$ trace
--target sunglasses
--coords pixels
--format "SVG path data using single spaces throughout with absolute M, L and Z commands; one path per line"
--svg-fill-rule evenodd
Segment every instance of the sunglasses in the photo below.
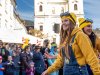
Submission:
M 76 22 L 72 16 L 69 12 L 64 12 L 66 13 L 61 13 L 60 15 L 61 19 L 63 16 L 70 16 L 74 22 L 75 24 Z
M 92 20 L 88 18 L 79 25 L 81 25 L 86 22 L 90 22 L 93 23 L 93 20 Z

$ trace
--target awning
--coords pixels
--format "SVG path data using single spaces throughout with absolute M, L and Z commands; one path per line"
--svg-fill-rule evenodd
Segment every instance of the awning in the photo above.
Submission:
M 35 37 L 34 36 L 24 33 L 16 33 L 12 31 L 2 30 L 0 30 L 0 40 L 4 41 L 2 42 L 15 43 L 23 43 L 22 39 L 25 38 L 27 38 L 31 41 L 28 43 L 35 44 L 42 39 L 39 39 L 41 38 Z

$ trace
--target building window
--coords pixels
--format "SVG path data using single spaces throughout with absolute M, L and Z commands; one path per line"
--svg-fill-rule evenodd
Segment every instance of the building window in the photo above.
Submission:
M 8 5 L 6 0 L 5 1 L 5 12 L 7 15 L 7 9 L 8 11 L 7 5 Z
M 1 27 L 1 17 L 0 19 L 0 29 Z
M 41 24 L 40 28 L 40 31 L 43 31 L 43 26 Z
M 79 10 L 77 8 L 77 4 L 74 4 L 74 10 Z
M 0 6 L 2 6 L 1 1 L 3 0 L 0 0 Z
M 7 20 L 5 20 L 5 28 L 7 28 Z
M 6 15 L 7 14 L 7 10 L 5 10 Z
M 10 25 L 10 28 L 12 28 L 12 25 Z
M 61 13 L 64 13 L 64 8 L 62 6 L 61 10 Z
M 60 31 L 60 24 L 56 23 L 54 23 L 53 30 L 55 33 L 59 33 Z
M 7 28 L 7 24 L 5 22 L 5 28 Z
M 39 11 L 41 11 L 42 13 L 43 9 L 42 5 L 41 4 L 39 7 Z
M 55 14 L 55 8 L 53 6 L 52 13 L 53 14 Z

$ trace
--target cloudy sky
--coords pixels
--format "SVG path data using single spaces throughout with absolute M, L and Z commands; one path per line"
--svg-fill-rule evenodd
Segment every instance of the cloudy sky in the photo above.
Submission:
M 84 1 L 83 5 L 84 3 L 84 10 L 85 18 L 89 18 L 93 19 L 94 22 L 93 25 L 94 30 L 96 28 L 100 28 L 100 0 L 94 0 L 96 1 L 92 0 L 82 0 Z M 17 10 L 20 16 L 24 19 L 28 20 L 32 20 L 33 22 L 33 15 L 34 17 L 33 13 L 34 15 L 33 9 L 34 11 L 34 7 L 33 3 L 34 5 L 34 0 L 16 0 L 17 2 Z
M 100 28 L 100 0 L 94 0 L 96 1 L 92 0 L 84 0 L 84 7 L 85 17 L 88 18 L 88 17 L 92 19 L 93 19 L 94 23 L 93 24 L 93 28 Z

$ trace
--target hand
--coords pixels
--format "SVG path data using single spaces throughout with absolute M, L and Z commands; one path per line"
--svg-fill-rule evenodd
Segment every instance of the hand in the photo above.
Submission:
M 40 75 L 48 75 L 46 71 L 45 71 Z
M 45 53 L 44 52 L 44 56 L 47 58 L 49 58 L 49 54 Z

